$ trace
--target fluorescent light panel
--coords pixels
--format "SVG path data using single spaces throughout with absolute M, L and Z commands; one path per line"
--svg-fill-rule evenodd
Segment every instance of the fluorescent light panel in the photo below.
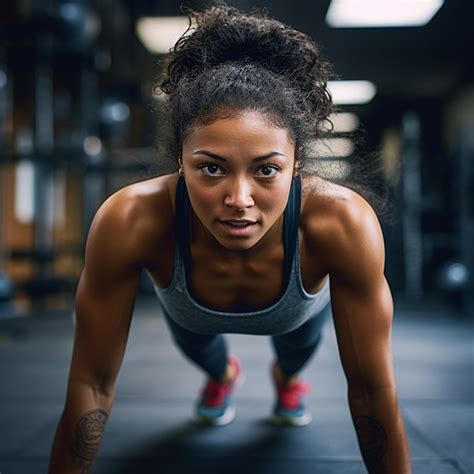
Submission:
M 140 40 L 149 51 L 154 54 L 167 54 L 169 51 L 188 28 L 189 24 L 188 17 L 143 17 L 138 20 L 136 26 L 136 32 Z
M 332 27 L 358 28 L 363 27 L 367 28 L 374 27 L 407 27 L 422 26 L 428 23 L 442 6 L 445 0 L 332 0 L 326 15 L 326 23 Z
M 360 104 L 365 104 L 371 101 L 377 92 L 376 86 L 372 82 L 364 80 L 358 80 L 354 81 L 328 81 L 328 87 L 331 93 L 332 97 L 334 103 L 339 105 Z

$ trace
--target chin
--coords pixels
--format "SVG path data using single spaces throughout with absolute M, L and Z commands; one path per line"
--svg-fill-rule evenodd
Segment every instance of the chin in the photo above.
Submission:
M 259 236 L 254 235 L 254 236 L 246 238 L 237 238 L 219 237 L 215 236 L 216 239 L 222 247 L 228 250 L 235 251 L 246 251 L 251 249 L 257 245 L 262 239 L 263 235 L 257 235 Z
M 257 242 L 255 239 L 239 239 L 219 238 L 215 237 L 218 243 L 224 248 L 228 250 L 239 251 L 243 251 L 251 249 Z

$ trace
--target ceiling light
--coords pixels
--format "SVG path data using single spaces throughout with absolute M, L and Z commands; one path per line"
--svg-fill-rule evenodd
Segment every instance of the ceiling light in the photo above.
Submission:
M 375 85 L 372 82 L 363 80 L 358 80 L 354 81 L 328 81 L 328 87 L 332 96 L 333 102 L 340 105 L 345 104 L 364 104 L 370 102 L 375 95 L 377 90 Z
M 428 23 L 442 6 L 445 0 L 332 0 L 326 15 L 326 22 L 329 26 L 336 27 L 356 28 L 359 27 L 405 27 L 422 26 Z
M 338 133 L 348 133 L 352 132 L 358 128 L 359 124 L 359 119 L 356 114 L 352 113 L 345 112 L 337 113 L 330 114 L 329 119 L 333 123 L 333 127 L 331 130 L 331 124 L 325 120 L 321 127 L 321 131 L 325 132 Z
M 144 46 L 152 53 L 157 54 L 166 54 L 175 44 L 180 37 L 185 33 L 189 26 L 189 22 L 188 17 L 146 17 L 138 19 L 136 26 L 136 32 Z

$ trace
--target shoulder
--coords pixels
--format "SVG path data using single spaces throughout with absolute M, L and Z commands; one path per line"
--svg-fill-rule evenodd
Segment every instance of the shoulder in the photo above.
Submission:
M 383 235 L 379 221 L 375 212 L 368 202 L 359 194 L 343 186 L 338 185 L 317 177 L 303 178 L 303 194 L 301 220 L 301 225 L 307 247 L 312 250 L 312 254 L 323 264 L 332 277 L 363 281 L 365 275 L 369 281 L 374 274 L 383 274 L 385 254 Z
M 174 193 L 176 188 L 177 176 L 173 174 L 163 176 L 132 184 L 119 190 L 106 199 L 97 212 L 93 220 L 89 233 L 86 256 L 90 251 L 98 250 L 111 252 L 118 256 L 128 256 L 132 259 L 137 261 L 145 257 L 151 243 L 159 243 L 161 238 L 169 234 L 170 227 L 174 221 Z

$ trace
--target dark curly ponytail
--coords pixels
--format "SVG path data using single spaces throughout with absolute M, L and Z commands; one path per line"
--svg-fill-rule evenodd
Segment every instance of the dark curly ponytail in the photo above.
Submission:
M 182 141 L 194 126 L 240 110 L 259 110 L 277 126 L 286 128 L 296 145 L 296 158 L 301 162 L 304 158 L 304 140 L 309 135 L 316 135 L 332 110 L 331 97 L 327 87 L 330 64 L 322 60 L 317 46 L 309 36 L 267 16 L 262 10 L 246 14 L 221 2 L 201 12 L 185 9 L 190 19 L 190 29 L 183 35 L 170 52 L 164 63 L 165 77 L 155 89 L 168 96 L 173 133 L 171 151 L 179 157 Z

